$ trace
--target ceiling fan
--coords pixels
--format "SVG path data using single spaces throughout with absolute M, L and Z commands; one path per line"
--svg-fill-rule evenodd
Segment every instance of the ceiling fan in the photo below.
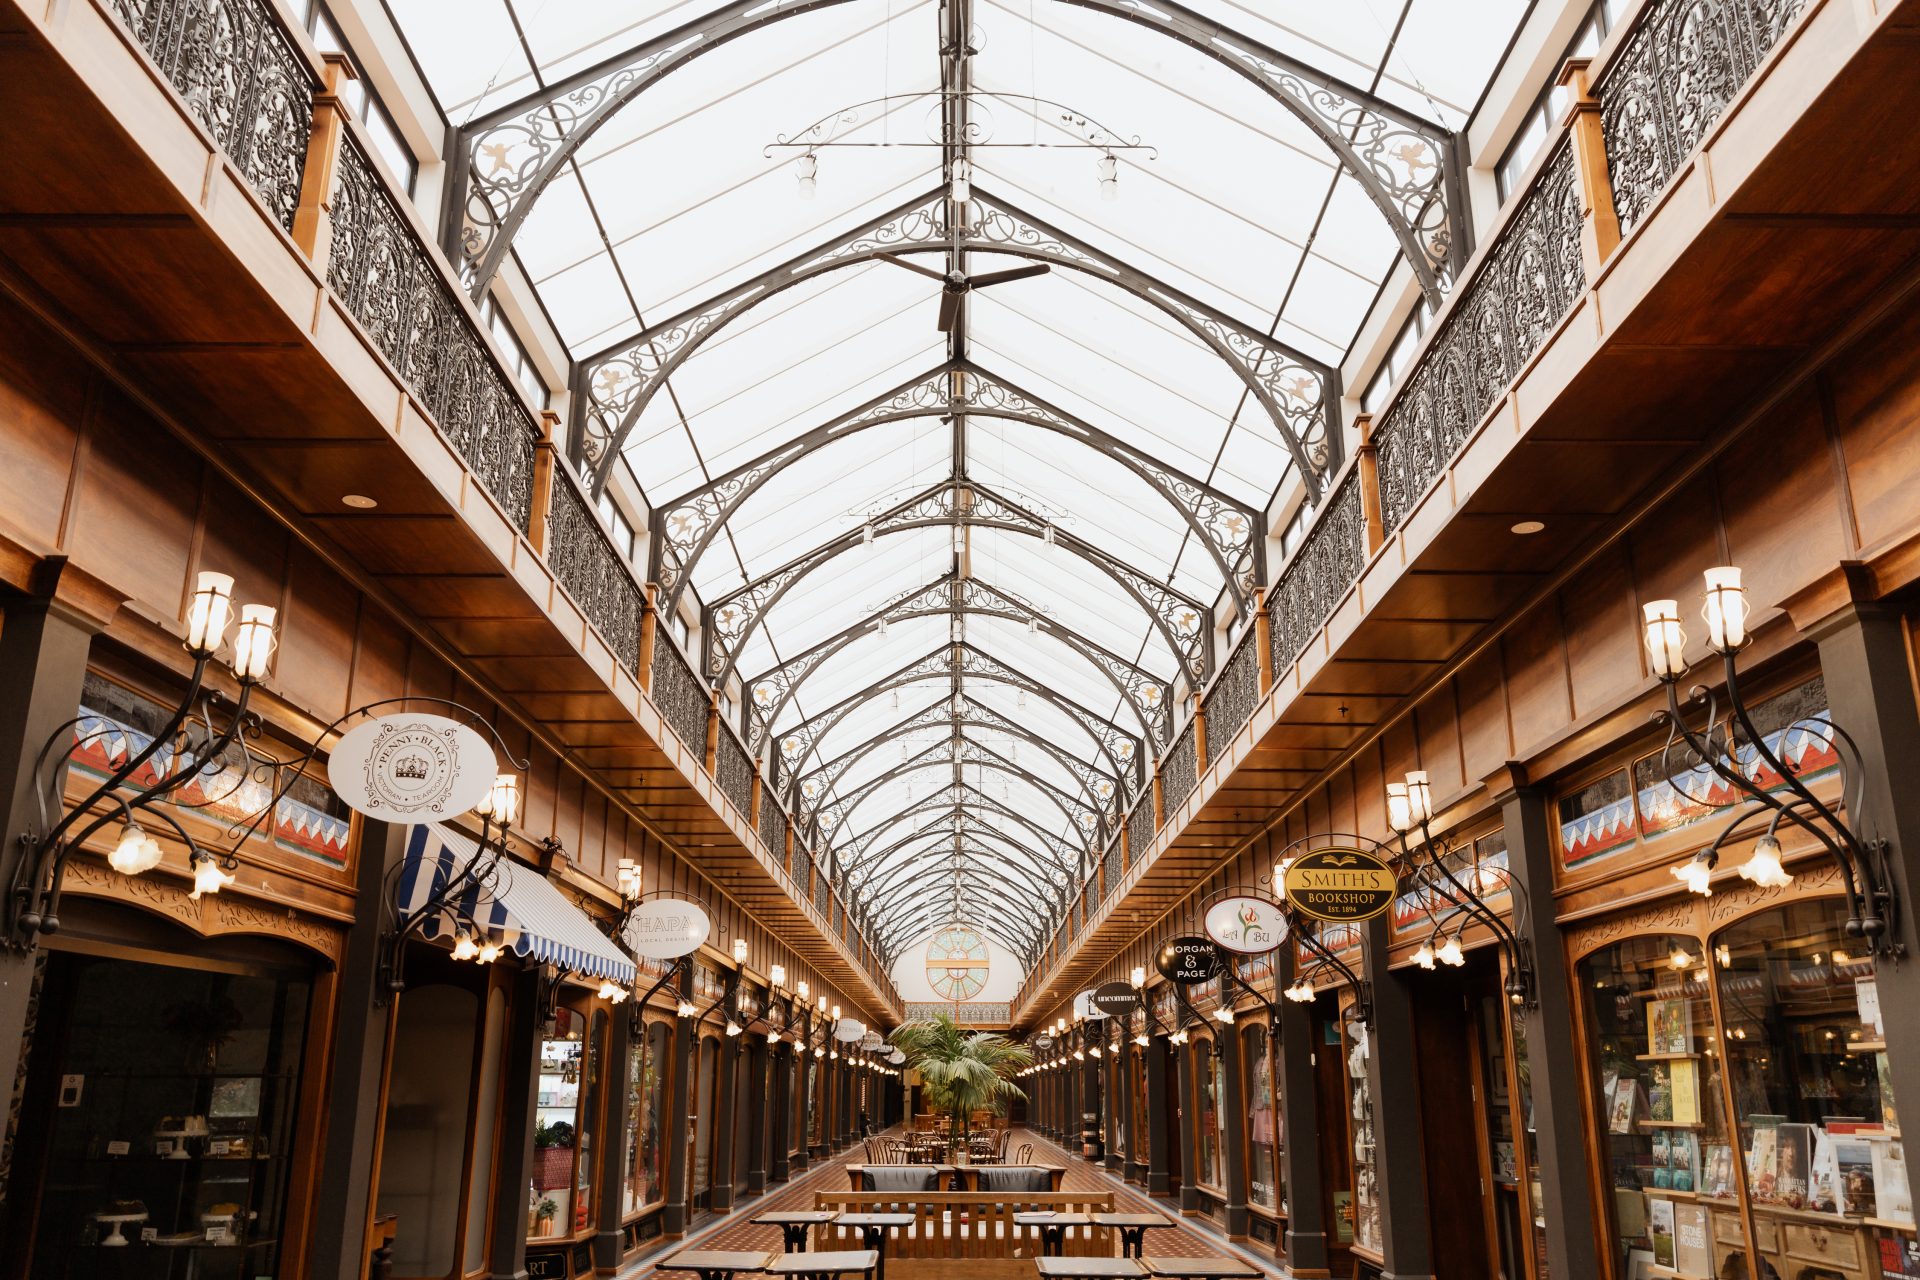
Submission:
M 1050 267 L 1046 264 L 1037 264 L 971 276 L 958 272 L 940 272 L 894 254 L 880 253 L 877 257 L 892 264 L 941 282 L 943 288 L 937 326 L 941 333 L 950 332 L 957 321 L 961 300 L 969 291 L 1049 273 Z

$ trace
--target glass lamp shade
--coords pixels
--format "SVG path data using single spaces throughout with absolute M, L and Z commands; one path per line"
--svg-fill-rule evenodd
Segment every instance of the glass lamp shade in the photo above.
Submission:
M 218 894 L 223 887 L 234 883 L 236 876 L 223 871 L 216 860 L 209 856 L 203 856 L 195 863 L 192 890 L 188 897 L 196 900 L 207 894 Z
M 254 604 L 243 606 L 233 642 L 232 668 L 236 677 L 244 682 L 258 682 L 268 674 L 276 641 L 275 630 L 276 609 L 271 606 Z
M 810 152 L 797 158 L 794 165 L 798 191 L 801 198 L 810 200 L 816 196 L 818 159 Z
M 786 980 L 785 966 L 777 963 L 770 966 L 769 977 L 771 983 L 775 988 L 784 987 Z
M 1415 771 L 1406 774 L 1406 790 L 1409 816 L 1415 824 L 1430 821 L 1433 815 L 1432 795 L 1429 777 L 1426 771 Z
M 1411 804 L 1405 783 L 1388 783 L 1386 787 L 1387 801 L 1387 818 L 1390 828 L 1397 833 L 1404 833 L 1412 828 Z
M 690 1001 L 682 1000 L 677 1004 L 676 1011 L 677 1016 L 683 1018 L 690 1018 L 694 1016 L 696 1012 L 694 1005 Z
M 480 949 L 472 936 L 463 932 L 458 935 L 452 950 L 452 958 L 461 961 L 473 960 L 478 956 Z
M 129 876 L 142 874 L 158 865 L 162 857 L 162 850 L 157 841 L 136 823 L 128 822 L 123 829 L 120 839 L 108 856 L 109 865 L 118 873 Z
M 519 796 L 517 775 L 500 773 L 495 779 L 487 794 L 475 807 L 475 811 L 504 827 L 511 826 L 517 817 Z
M 1663 680 L 1677 679 L 1686 669 L 1684 658 L 1685 635 L 1680 625 L 1677 600 L 1666 599 L 1647 602 L 1643 607 L 1644 639 L 1653 673 Z
M 841 1019 L 841 1008 L 838 1006 L 833 1006 L 830 1011 L 830 1015 L 834 1022 L 838 1023 Z
M 1702 896 L 1711 896 L 1710 880 L 1713 868 L 1710 862 L 1696 857 L 1671 868 L 1671 874 L 1685 885 L 1687 889 Z
M 497 960 L 501 953 L 501 948 L 498 943 L 490 941 L 480 946 L 478 954 L 475 958 L 477 963 L 483 965 L 490 964 Z
M 1140 989 L 1144 987 L 1146 979 L 1146 972 L 1143 966 L 1136 966 L 1131 969 L 1130 983 L 1133 988 Z
M 796 993 L 800 1001 L 804 1002 L 808 1000 L 810 995 L 809 983 L 804 979 L 798 981 L 796 985 Z
M 1723 654 L 1738 649 L 1746 639 L 1746 623 L 1749 607 L 1741 582 L 1741 571 L 1738 567 L 1724 566 L 1706 569 L 1703 617 L 1707 625 L 1709 645 Z
M 1435 950 L 1434 955 L 1438 962 L 1453 967 L 1464 967 L 1464 954 L 1457 935 L 1445 939 L 1440 947 Z
M 727 1037 L 737 1037 L 741 1034 L 742 1030 L 741 1026 L 736 1022 L 729 1019 L 725 1027 Z
M 1216 1020 L 1227 1025 L 1233 1024 L 1235 1020 L 1235 1013 L 1231 1007 L 1222 1006 L 1215 1013 Z
M 1784 867 L 1781 860 L 1781 845 L 1773 835 L 1765 835 L 1760 838 L 1748 860 L 1738 868 L 1738 874 L 1761 888 L 1784 887 L 1795 878 Z
M 828 998 L 823 995 L 818 998 L 817 1007 L 818 1012 L 823 1014 L 827 1012 L 828 1008 Z
M 209 656 L 220 647 L 232 617 L 232 593 L 234 581 L 231 575 L 207 571 L 198 574 L 195 591 L 188 608 L 185 644 L 188 650 L 198 656 Z
M 1414 963 L 1425 970 L 1432 971 L 1436 966 L 1436 954 L 1430 943 L 1423 943 L 1412 957 Z
M 736 964 L 744 964 L 747 958 L 748 950 L 748 944 L 744 938 L 736 938 L 732 945 L 732 955 Z

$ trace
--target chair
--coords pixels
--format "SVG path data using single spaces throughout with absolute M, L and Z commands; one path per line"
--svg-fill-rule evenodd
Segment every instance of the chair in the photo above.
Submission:
M 1031 1161 L 1034 1148 L 1032 1143 L 1024 1143 L 1019 1147 L 1016 1158 L 1011 1163 L 1015 1165 L 1026 1165 Z

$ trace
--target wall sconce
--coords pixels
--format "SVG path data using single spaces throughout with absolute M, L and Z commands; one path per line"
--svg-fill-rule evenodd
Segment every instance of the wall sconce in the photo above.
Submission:
M 732 957 L 736 965 L 745 965 L 748 953 L 748 945 L 744 937 L 736 937 L 731 946 Z
M 776 989 L 784 989 L 786 981 L 786 971 L 784 965 L 776 963 L 770 966 L 769 973 L 770 985 Z
M 796 983 L 795 992 L 800 1002 L 804 1004 L 810 997 L 809 983 L 805 979 L 801 979 Z
M 1142 966 L 1133 966 L 1130 975 L 1130 985 L 1136 990 L 1143 990 L 1146 982 L 1146 969 Z
M 275 608 L 265 605 L 243 605 L 228 664 L 241 689 L 223 732 L 212 729 L 219 694 L 205 689 L 207 670 L 224 643 L 234 616 L 232 576 L 203 570 L 186 608 L 184 646 L 195 662 L 184 693 L 158 732 L 56 820 L 49 812 L 60 804 L 60 786 L 74 753 L 112 730 L 74 737 L 78 718 L 61 725 L 38 750 L 33 771 L 33 796 L 39 815 L 20 835 L 23 848 L 5 904 L 7 934 L 19 945 L 31 950 L 41 934 L 59 930 L 58 905 L 70 856 L 116 820 L 123 825 L 107 860 L 114 871 L 131 877 L 152 870 L 162 859 L 162 847 L 138 821 L 137 814 L 170 828 L 186 844 L 195 900 L 234 882 L 239 844 L 252 833 L 249 827 L 223 856 L 205 850 L 160 804 L 188 782 L 215 769 L 228 748 L 259 731 L 259 719 L 247 711 L 253 689 L 268 674 L 275 645 Z M 165 762 L 152 783 L 137 787 L 130 780 L 158 757 Z M 277 788 L 268 803 L 270 810 L 280 798 Z
M 1720 695 L 1699 684 L 1690 688 L 1688 702 L 1704 711 L 1702 728 L 1688 725 L 1677 689 L 1687 669 L 1677 600 L 1657 600 L 1643 605 L 1644 639 L 1653 672 L 1665 687 L 1669 733 L 1660 761 L 1669 786 L 1684 798 L 1709 808 L 1723 807 L 1712 799 L 1689 795 L 1678 779 L 1703 768 L 1741 800 L 1731 819 L 1708 846 L 1669 870 L 1689 891 L 1710 897 L 1712 875 L 1727 840 L 1755 836 L 1753 851 L 1737 870 L 1744 879 L 1763 887 L 1782 887 L 1794 878 L 1782 862 L 1778 830 L 1784 824 L 1800 829 L 1820 845 L 1840 870 L 1849 913 L 1844 927 L 1848 936 L 1864 938 L 1875 955 L 1898 955 L 1899 900 L 1885 839 L 1861 837 L 1852 825 L 1863 813 L 1862 767 L 1857 745 L 1844 728 L 1828 719 L 1797 718 L 1775 732 L 1779 744 L 1796 730 L 1830 743 L 1838 760 L 1846 819 L 1815 795 L 1755 726 L 1741 689 L 1737 657 L 1750 638 L 1746 626 L 1750 610 L 1737 566 L 1721 566 L 1705 570 L 1702 610 L 1709 649 L 1721 658 L 1726 714 L 1721 715 Z M 1687 768 L 1677 773 L 1669 762 L 1676 745 L 1685 745 Z M 1755 776 L 1769 773 L 1780 780 L 1776 787 L 1763 786 Z

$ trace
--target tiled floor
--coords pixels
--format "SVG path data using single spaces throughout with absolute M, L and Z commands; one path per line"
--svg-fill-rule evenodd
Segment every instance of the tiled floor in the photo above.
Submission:
M 748 1200 L 726 1217 L 696 1225 L 683 1240 L 671 1242 L 622 1269 L 619 1280 L 641 1280 L 655 1275 L 654 1261 L 689 1246 L 713 1250 L 779 1250 L 782 1241 L 778 1227 L 754 1225 L 750 1219 L 776 1210 L 811 1209 L 816 1191 L 844 1190 L 847 1184 L 844 1166 L 865 1158 L 859 1145 L 760 1196 Z M 1158 1211 L 1177 1217 L 1177 1205 L 1154 1199 L 1093 1167 L 1037 1133 L 1021 1129 L 1012 1140 L 1014 1146 L 1029 1140 L 1035 1145 L 1035 1161 L 1067 1165 L 1066 1190 L 1113 1191 L 1120 1211 Z M 1148 1231 L 1145 1250 L 1149 1256 L 1229 1256 L 1264 1266 L 1271 1274 L 1284 1275 L 1270 1259 L 1245 1252 L 1197 1226 L 1182 1221 L 1173 1229 Z

